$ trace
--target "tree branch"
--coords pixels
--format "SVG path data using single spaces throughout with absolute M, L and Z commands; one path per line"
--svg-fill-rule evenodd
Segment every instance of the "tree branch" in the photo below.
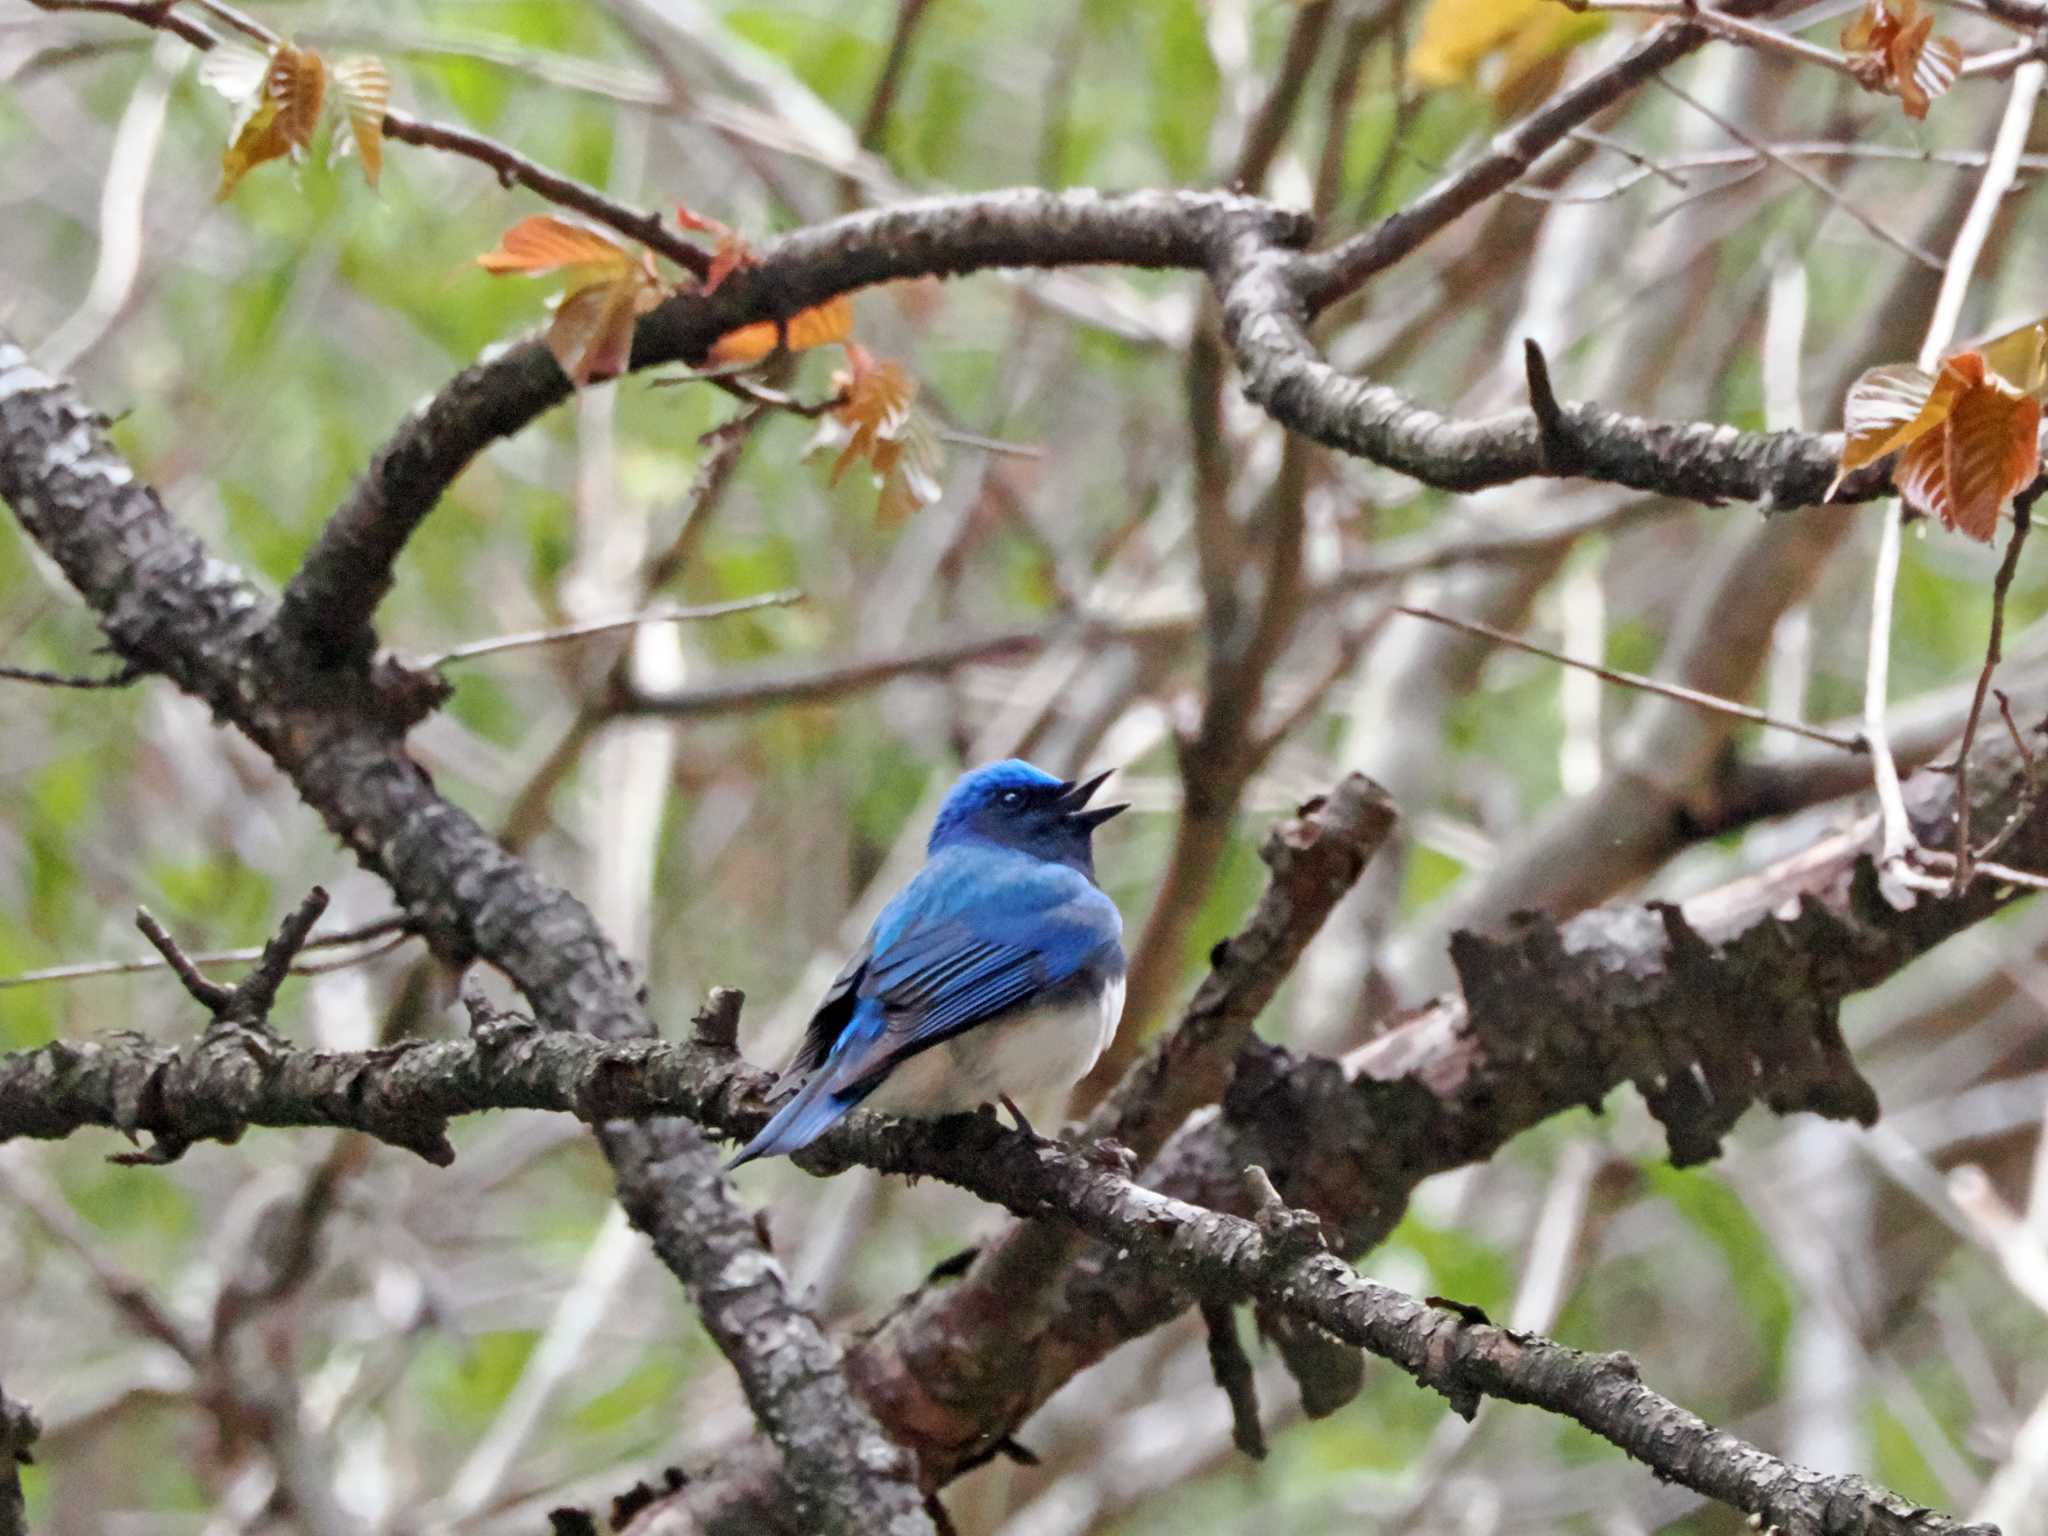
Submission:
M 1024 1215 L 1059 1214 L 1096 1239 L 1122 1247 L 1182 1290 L 1223 1302 L 1254 1298 L 1396 1363 L 1468 1416 L 1485 1394 L 1565 1413 L 1672 1479 L 1790 1531 L 1960 1533 L 1971 1531 L 1857 1478 L 1821 1477 L 1768 1457 L 1650 1392 L 1623 1357 L 1590 1357 L 1539 1338 L 1470 1323 L 1362 1278 L 1324 1248 L 1320 1219 L 1271 1201 L 1251 1221 L 1147 1189 L 1080 1153 L 1004 1130 L 984 1117 L 900 1123 L 865 1114 L 812 1164 L 829 1167 L 851 1150 L 881 1169 L 942 1177 Z M 309 1106 L 373 1106 L 371 1133 L 411 1136 L 449 1112 L 495 1105 L 558 1108 L 595 1122 L 680 1108 L 732 1127 L 762 1119 L 758 1109 L 731 1110 L 737 1088 L 757 1099 L 767 1079 L 720 1051 L 639 1041 L 615 1043 L 538 1030 L 507 1030 L 481 1041 L 424 1044 L 376 1053 L 283 1053 L 261 1074 L 207 1082 L 195 1095 L 215 1104 L 229 1098 L 285 1124 Z M 0 1057 L 0 1132 L 59 1105 L 110 1113 L 113 1083 L 140 1071 L 172 1083 L 184 1068 L 182 1053 L 133 1037 Z M 696 1180 L 657 1178 L 651 1187 L 627 1190 L 629 1208 L 653 1198 L 683 1201 L 691 1222 L 746 1222 L 743 1212 L 698 1204 Z M 1667 913 L 1673 944 L 1706 949 Z M 743 1349 L 735 1355 L 760 1365 L 775 1355 Z M 184 1093 L 158 1094 L 161 1105 L 187 1102 Z
M 1667 1129 L 1676 1161 L 1707 1158 L 1749 1102 L 1868 1120 L 1876 1105 L 1841 1044 L 1838 1004 L 2006 903 L 1987 881 L 1958 898 L 1896 911 L 1876 892 L 1869 824 L 1685 907 L 1598 909 L 1561 926 L 1530 917 L 1500 942 L 1462 934 L 1454 945 L 1463 991 L 1378 1038 L 1345 1068 L 1263 1046 L 1242 1055 L 1220 1119 L 1192 1123 L 1169 1142 L 1139 1188 L 1082 1155 L 1047 1148 L 973 1119 L 914 1123 L 858 1113 L 802 1160 L 820 1172 L 857 1160 L 888 1171 L 944 1177 L 1024 1215 L 1059 1214 L 1112 1247 L 1092 1250 L 1060 1290 L 1032 1384 L 998 1383 L 1002 1416 L 955 1441 L 941 1417 L 920 1419 L 913 1437 L 929 1478 L 942 1480 L 1087 1360 L 1186 1308 L 1190 1280 L 1288 1309 L 1304 1270 L 1267 1286 L 1236 1267 L 1245 1233 L 1221 1212 L 1246 1204 L 1238 1169 L 1255 1160 L 1315 1213 L 1343 1252 L 1371 1246 L 1398 1221 L 1408 1191 L 1426 1175 L 1487 1156 L 1523 1128 L 1633 1080 Z M 279 1052 L 262 1061 L 224 1059 L 204 1041 L 181 1050 L 127 1037 L 0 1057 L 0 1135 L 53 1136 L 104 1123 L 179 1136 L 234 1134 L 242 1123 L 344 1123 L 410 1146 L 431 1145 L 447 1116 L 489 1107 L 551 1108 L 593 1121 L 681 1112 L 724 1134 L 746 1135 L 763 1123 L 767 1079 L 719 1044 L 609 1043 L 541 1029 L 368 1053 Z M 2010 742 L 1979 746 L 1980 811 L 1989 814 L 2022 794 L 2028 769 Z M 1475 1391 L 1517 1393 L 1569 1364 L 1566 1356 L 1493 1358 L 1489 1341 Z M 1923 773 L 1911 786 L 1915 820 L 1929 841 L 1954 822 L 1953 776 Z M 1307 1320 L 1378 1353 L 1395 1348 L 1394 1335 L 1336 1325 L 1358 1296 L 1347 1278 Z M 1802 1507 L 1775 1470 L 1743 1506 L 1796 1530 Z M 2015 858 L 2048 863 L 2048 814 L 2034 813 L 2016 839 Z M 1569 1411 L 1628 1416 L 1602 1393 L 1571 1389 Z M 1905 1531 L 1880 1501 L 1862 1530 Z M 1221 1232 L 1212 1253 L 1192 1231 Z M 946 1406 L 971 1417 L 972 1398 Z
M 19 1466 L 33 1464 L 31 1449 L 40 1437 L 41 1426 L 34 1412 L 25 1405 L 11 1399 L 0 1388 L 0 1536 L 28 1536 L 24 1499 L 19 1477 Z
M 444 961 L 488 960 L 514 981 L 546 1028 L 620 1042 L 652 1035 L 637 977 L 577 899 L 544 883 L 464 812 L 441 798 L 401 745 L 405 728 L 376 672 L 320 669 L 274 629 L 275 608 L 232 567 L 210 557 L 118 455 L 71 389 L 37 370 L 15 344 L 0 336 L 0 496 L 93 608 L 116 652 L 132 663 L 167 674 L 260 746 L 367 868 L 383 877 Z M 802 1357 L 795 1366 L 735 1357 L 735 1368 L 768 1381 L 793 1368 L 811 1382 L 809 1404 L 822 1415 L 799 1437 L 790 1419 L 772 1414 L 762 1421 L 783 1452 L 790 1482 L 828 1529 L 851 1531 L 877 1510 L 899 1536 L 929 1531 L 915 1487 L 872 1501 L 900 1468 L 880 1453 L 848 1463 L 844 1455 L 882 1447 L 881 1431 L 838 1373 L 807 1374 L 834 1355 L 815 1322 L 782 1297 L 778 1338 Z M 736 1258 L 756 1269 L 752 1311 L 783 1290 L 780 1272 L 742 1255 L 715 1230 L 670 1225 L 732 1198 L 695 1126 L 657 1118 L 639 1126 L 601 1127 L 599 1138 L 625 1193 L 648 1188 L 653 1168 L 699 1187 L 637 1204 L 636 1213 L 687 1287 L 713 1286 Z M 261 1083 L 281 1059 L 248 1030 L 210 1031 L 193 1049 L 195 1081 Z M 720 1346 L 740 1354 L 759 1342 L 737 1312 L 721 1317 L 716 1297 L 703 1308 Z M 176 1118 L 207 1138 L 237 1134 L 230 1096 Z M 145 1127 L 156 1111 L 141 1083 L 129 1076 L 112 1124 Z M 416 1120 L 402 1142 L 435 1162 L 452 1156 L 438 1130 Z M 179 1133 L 173 1128 L 154 1151 L 175 1156 Z
M 1115 1138 L 1142 1161 L 1154 1155 L 1170 1133 L 1197 1108 L 1222 1101 L 1231 1071 L 1257 1020 L 1329 914 L 1393 830 L 1397 813 L 1383 789 L 1355 773 L 1269 832 L 1259 852 L 1273 875 L 1254 912 L 1237 934 L 1216 947 L 1211 969 L 1179 1020 L 1117 1084 L 1086 1123 L 1084 1136 Z
M 1371 276 L 1397 262 L 1464 213 L 1480 205 L 1525 174 L 1539 156 L 1598 113 L 1622 100 L 1648 79 L 1709 41 L 1710 33 L 1697 25 L 1668 22 L 1647 35 L 1619 60 L 1546 101 L 1538 110 L 1497 136 L 1481 159 L 1436 183 L 1407 206 L 1362 233 L 1300 262 L 1296 287 L 1311 311 L 1322 310 L 1354 291 Z M 1741 0 L 1722 7 L 1733 15 L 1769 9 L 1776 0 Z
M 1203 269 L 1220 223 L 1244 223 L 1279 244 L 1298 244 L 1307 238 L 1306 219 L 1252 199 L 1219 194 L 1141 193 L 1109 198 L 1093 192 L 1053 193 L 1024 189 L 917 202 L 847 216 L 783 237 L 761 250 L 759 263 L 730 275 L 713 294 L 676 294 L 641 320 L 635 334 L 631 367 L 700 361 L 718 336 L 753 321 L 782 319 L 842 292 L 897 278 L 967 273 L 997 267 L 1047 267 L 1097 263 Z M 367 619 L 390 585 L 392 565 L 411 534 L 463 467 L 490 442 L 515 432 L 570 394 L 570 383 L 542 342 L 530 339 L 460 374 L 396 430 L 325 527 L 284 596 L 283 626 L 332 657 L 368 655 Z

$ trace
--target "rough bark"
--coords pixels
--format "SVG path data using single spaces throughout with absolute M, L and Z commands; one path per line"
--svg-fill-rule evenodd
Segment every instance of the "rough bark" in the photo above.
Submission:
M 42 1432 L 37 1417 L 26 1405 L 8 1398 L 0 1388 L 0 1536 L 28 1536 L 24 1499 L 18 1468 L 32 1461 L 32 1448 Z
M 133 667 L 166 675 L 263 748 L 364 866 L 383 876 L 442 957 L 463 965 L 482 958 L 506 973 L 549 1027 L 619 1042 L 653 1034 L 632 969 L 573 896 L 547 885 L 437 791 L 403 747 L 404 729 L 439 692 L 436 682 L 390 665 L 338 669 L 273 621 L 277 609 L 234 568 L 211 558 L 122 460 L 70 388 L 41 373 L 12 342 L 0 337 L 0 496 L 96 612 L 115 652 Z M 836 1371 L 817 1377 L 812 1403 L 829 1437 L 790 1434 L 794 1420 L 774 1408 L 774 1381 L 838 1356 L 813 1320 L 782 1296 L 777 1344 L 803 1352 L 788 1362 L 753 1359 L 749 1306 L 782 1284 L 749 1222 L 696 1227 L 680 1200 L 640 1199 L 632 1212 L 685 1284 L 703 1296 L 706 1324 L 734 1362 L 785 1457 L 789 1479 L 824 1529 L 854 1531 L 873 1521 L 902 1536 L 923 1536 L 932 1529 L 905 1466 L 857 1454 L 888 1442 Z M 696 1127 L 658 1119 L 639 1126 L 603 1128 L 599 1137 L 626 1193 L 645 1190 L 656 1177 L 697 1183 L 690 1197 L 708 1208 L 733 1199 Z M 228 1027 L 205 1036 L 213 1061 L 262 1062 L 268 1037 Z M 753 1295 L 728 1297 L 721 1277 L 752 1256 L 758 1267 Z

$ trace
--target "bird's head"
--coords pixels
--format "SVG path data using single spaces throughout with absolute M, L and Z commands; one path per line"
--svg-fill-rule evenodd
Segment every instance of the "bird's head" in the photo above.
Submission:
M 953 842 L 973 838 L 1072 865 L 1092 876 L 1092 830 L 1128 808 L 1124 803 L 1088 808 L 1089 800 L 1114 769 L 1083 781 L 1061 780 L 1021 760 L 1009 759 L 969 771 L 951 789 L 935 822 L 928 846 L 933 853 Z

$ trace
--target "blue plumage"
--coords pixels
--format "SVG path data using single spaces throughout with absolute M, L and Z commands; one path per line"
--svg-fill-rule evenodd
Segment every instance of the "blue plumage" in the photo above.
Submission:
M 996 1100 L 1064 1095 L 1100 1054 L 1120 1015 L 1125 964 L 1118 910 L 1094 882 L 1091 833 L 1125 806 L 1086 807 L 1107 773 L 1077 785 L 1012 759 L 969 772 L 956 783 L 935 820 L 924 867 L 882 913 L 821 1002 L 785 1078 L 803 1085 L 730 1164 L 799 1151 L 860 1102 L 908 1113 L 945 1113 Z

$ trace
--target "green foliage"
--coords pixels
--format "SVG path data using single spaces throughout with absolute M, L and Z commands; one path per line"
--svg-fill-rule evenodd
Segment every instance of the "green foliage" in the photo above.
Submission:
M 488 279 L 473 258 L 544 201 L 468 161 L 394 144 L 375 193 L 348 164 L 265 164 L 221 207 L 210 202 L 229 114 L 188 76 L 177 83 L 145 190 L 139 279 L 117 317 L 71 366 L 141 476 L 218 552 L 274 591 L 403 417 L 481 355 L 546 323 L 542 285 Z M 797 586 L 805 604 L 682 630 L 686 686 L 1065 618 L 1069 598 L 1118 623 L 1192 602 L 1184 366 L 1178 350 L 1071 318 L 1036 284 L 990 275 L 861 293 L 856 334 L 912 370 L 935 420 L 1033 451 L 951 450 L 945 504 L 883 527 L 864 473 L 830 484 L 808 420 L 762 420 L 691 558 L 655 598 L 704 603 Z M 1559 390 L 1633 412 L 1761 424 L 1761 287 L 1782 250 L 1807 265 L 1809 425 L 1834 426 L 1811 381 L 1869 346 L 1887 262 L 1841 214 L 1774 170 L 1644 186 L 1588 206 L 1506 199 L 1466 218 L 1329 322 L 1333 359 L 1461 414 L 1520 403 L 1512 330 L 1533 295 L 1562 295 Z M 400 17 L 276 4 L 264 19 L 316 33 L 387 33 L 397 108 L 482 133 L 640 208 L 694 207 L 762 240 L 840 212 L 847 192 L 783 111 L 790 101 L 858 125 L 899 17 L 896 1 L 709 4 L 678 28 L 557 0 L 426 0 Z M 891 853 L 925 835 L 921 810 L 1036 678 L 1036 660 L 793 706 L 690 720 L 670 736 L 643 967 L 654 1017 L 677 1038 L 708 983 L 749 989 L 742 1044 L 756 1061 L 779 1054 Z M 312 880 L 337 890 L 337 922 L 381 912 L 386 896 L 259 756 L 158 679 L 122 695 L 0 691 L 0 973 L 147 952 L 129 923 L 144 902 L 196 948 L 259 943 Z M 330 1248 L 282 1323 L 338 1444 L 385 1446 L 407 1498 L 436 1495 L 500 1410 L 590 1244 L 612 1185 L 586 1138 L 550 1152 L 527 1119 L 461 1123 L 451 1173 L 380 1150 L 344 1183 Z M 1729 1175 L 1669 1170 L 1630 1090 L 1600 1119 L 1576 1116 L 1519 1141 L 1473 1196 L 1406 1217 L 1367 1268 L 1505 1316 L 1525 1275 L 1529 1228 L 1567 1137 L 1605 1149 L 1553 1331 L 1590 1348 L 1634 1348 L 1657 1386 L 1770 1442 L 1802 1298 Z M 912 193 L 1042 182 L 1111 188 L 1214 184 L 1240 94 L 1215 61 L 1208 29 L 1232 18 L 1199 0 L 931 4 L 881 146 L 891 175 Z M 635 378 L 594 391 L 480 455 L 410 541 L 377 620 L 382 642 L 411 656 L 584 615 L 606 541 L 666 548 L 729 396 Z M 1378 661 L 1376 657 L 1264 767 L 1176 965 L 1178 1001 L 1265 886 L 1255 849 L 1269 819 L 1394 732 L 1428 732 L 1393 911 L 1333 919 L 1316 958 L 1396 930 L 1373 960 L 1396 1008 L 1426 1000 L 1397 944 L 1442 901 L 1558 802 L 1564 726 L 1551 662 L 1496 656 L 1438 719 L 1354 719 L 1348 693 Z M 1213 1459 L 1099 1528 L 1126 1536 L 1350 1530 L 1423 1499 L 1415 1529 L 1453 1528 L 1416 1470 L 1496 1469 L 1509 1503 L 1540 1468 L 1593 1480 L 1615 1469 L 1611 1446 L 1533 1412 L 1495 1407 L 1446 1463 L 1446 1406 L 1390 1367 L 1371 1366 L 1360 1399 L 1324 1422 L 1283 1426 L 1264 1468 Z M 149 51 L 118 17 L 96 17 L 93 54 L 23 65 L 0 94 L 2 320 L 31 343 L 57 333 L 83 302 L 101 251 L 99 186 Z M 199 1318 L 260 1194 L 305 1188 L 282 1131 L 153 1171 L 109 1167 L 110 1135 L 30 1151 L 98 1249 Z M 532 1488 L 677 1454 L 730 1377 L 668 1279 L 643 1262 L 537 1433 Z M 762 1175 L 781 1256 L 840 1334 L 856 1337 L 940 1260 L 996 1230 L 996 1217 L 942 1190 L 883 1185 L 847 1254 L 830 1253 L 840 1191 L 790 1171 Z M 424 772 L 494 830 L 618 648 L 613 640 L 451 667 L 452 703 L 408 739 Z M 1161 661 L 1098 737 L 1090 667 L 1069 673 L 1024 748 L 1062 770 L 1117 762 L 1140 804 L 1099 840 L 1100 876 L 1136 932 L 1174 842 L 1179 774 L 1165 733 L 1204 675 L 1199 642 Z M 1368 49 L 1326 240 L 1357 230 L 1480 153 L 1497 126 L 1482 84 L 1396 96 L 1393 34 Z M 11 1209 L 0 1230 L 0 1281 L 36 1298 L 0 1314 L 0 1371 L 70 1386 L 137 1369 L 74 1253 Z M 1453 537 L 1478 507 L 1504 532 L 1553 516 L 1585 487 L 1531 482 L 1477 503 L 1348 462 L 1318 473 L 1310 537 L 1318 577 L 1399 537 Z M 211 1512 L 204 1418 L 142 1405 L 119 1410 L 123 1468 L 89 1496 L 28 1473 L 37 1526 L 183 1522 Z M 1996 554 L 1934 535 L 1909 541 L 1897 599 L 1894 694 L 1902 698 L 1975 674 Z M 1647 673 L 1664 661 L 1690 576 L 1755 517 L 1717 507 L 1606 544 L 1607 662 Z M 296 1039 L 366 1042 L 401 1019 L 429 1038 L 460 1029 L 417 945 L 333 978 L 289 982 L 277 1022 Z M 0 1048 L 120 1028 L 183 1039 L 203 1022 L 191 1000 L 158 975 L 0 992 Z M 92 672 L 110 664 L 69 593 L 10 531 L 0 533 L 0 662 Z M 1871 517 L 1815 587 L 1809 714 L 1859 709 Z M 1900 1219 L 1871 1270 L 1903 1285 L 1932 1272 L 2017 1362 L 2041 1355 L 2043 1325 L 1974 1249 L 1916 1271 L 1929 1236 Z M 528 848 L 547 877 L 595 903 L 612 899 L 592 807 L 622 792 L 586 760 L 557 788 Z M 1980 1404 L 1910 1295 L 1884 1320 L 1934 1417 L 1974 1457 Z M 1196 309 L 1189 275 L 1094 268 L 1067 278 L 1175 335 Z M 1675 98 L 1645 90 L 1601 129 L 1646 158 L 1719 144 Z M 1950 1500 L 1914 1423 L 1870 1402 L 1871 1473 L 1919 1498 Z M 1943 166 L 1824 168 L 1889 223 L 1950 196 Z M 2022 213 L 1972 312 L 2039 313 L 2042 237 Z M 1782 851 L 1738 831 L 1648 892 L 1682 896 Z M 1328 49 L 1273 185 L 1296 199 L 1322 150 Z M 1905 1060 L 1961 1057 L 1883 995 L 1857 1023 Z M 1783 129 L 1852 135 L 1851 108 L 1782 91 L 1747 101 Z M 1357 1043 L 1290 989 L 1259 1025 L 1268 1040 Z M 1871 144 L 1981 149 L 1970 121 L 1937 113 L 1923 129 L 1865 133 Z M 1248 6 L 1254 82 L 1271 74 L 1294 7 Z M 2009 636 L 2048 613 L 2048 571 L 2030 557 L 2012 591 Z M 1255 503 L 1272 447 L 1232 418 L 1241 505 Z M 782 384 L 806 402 L 827 397 L 838 354 L 797 357 Z M 369 1297 L 415 1282 L 432 1303 L 409 1335 Z M 1592 185 L 1635 163 L 1580 142 L 1559 155 Z M 1565 216 L 1586 222 L 1545 259 L 1592 270 L 1537 282 L 1532 262 Z M 1163 1352 L 1156 1379 L 1215 1410 L 1209 1389 Z M 1888 1113 L 1933 1090 L 1905 1070 L 1881 1083 Z M 1997 1390 L 2025 1404 L 2041 1384 L 2001 1357 Z M 666 64 L 689 89 L 677 111 L 647 105 Z M 1760 1162 L 1776 1123 L 1754 1114 L 1737 1133 Z M 1285 667 L 1283 698 L 1322 665 L 1306 646 Z M 1691 1515 L 1670 1536 L 1727 1536 L 1728 1519 Z M 600 606 L 623 613 L 643 595 L 621 579 Z M 394 1006 L 409 978 L 430 1003 L 409 1019 Z M 2023 914 L 1982 932 L 2030 945 Z M 1607 746 L 1635 701 L 1609 695 Z
M 1787 1345 L 1795 1320 L 1794 1291 L 1773 1253 L 1773 1242 L 1734 1190 L 1711 1170 L 1677 1170 L 1664 1163 L 1651 1163 L 1644 1168 L 1651 1190 L 1670 1204 L 1691 1229 L 1717 1250 L 1737 1299 L 1742 1320 L 1756 1337 L 1765 1388 L 1776 1391 L 1780 1383 Z
M 497 1330 L 472 1335 L 462 1340 L 434 1336 L 424 1344 L 407 1373 L 408 1392 L 421 1404 L 424 1414 L 445 1433 L 473 1435 L 488 1426 L 515 1385 L 540 1335 L 532 1330 Z

